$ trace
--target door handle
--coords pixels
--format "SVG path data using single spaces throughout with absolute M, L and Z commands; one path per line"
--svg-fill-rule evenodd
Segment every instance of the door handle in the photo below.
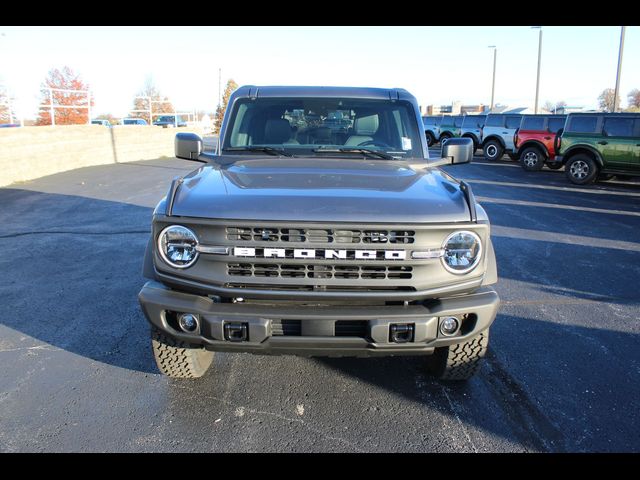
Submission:
M 598 144 L 602 145 L 606 145 L 609 143 L 606 141 L 600 141 L 596 143 L 598 143 Z

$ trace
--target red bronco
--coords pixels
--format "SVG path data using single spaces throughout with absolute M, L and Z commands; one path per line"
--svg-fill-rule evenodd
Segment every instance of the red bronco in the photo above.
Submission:
M 558 169 L 562 167 L 562 163 L 554 160 L 557 152 L 555 146 L 556 136 L 560 135 L 565 123 L 566 115 L 539 115 L 524 115 L 521 122 L 520 127 L 516 132 L 515 139 L 515 145 L 518 158 L 522 167 L 528 171 L 538 171 L 542 169 L 545 163 L 552 169 Z

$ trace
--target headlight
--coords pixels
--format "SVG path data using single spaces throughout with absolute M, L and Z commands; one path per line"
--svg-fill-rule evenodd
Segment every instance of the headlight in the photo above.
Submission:
M 481 241 L 478 235 L 470 231 L 458 231 L 449 235 L 445 240 L 443 244 L 444 255 L 442 261 L 445 269 L 454 274 L 464 274 L 469 272 L 475 268 L 479 262 L 481 257 L 482 249 Z
M 192 265 L 196 261 L 198 254 L 196 247 L 198 244 L 198 240 L 196 236 L 192 231 L 185 227 L 177 225 L 173 225 L 163 229 L 158 237 L 157 244 L 159 253 L 165 262 L 176 268 L 186 268 Z

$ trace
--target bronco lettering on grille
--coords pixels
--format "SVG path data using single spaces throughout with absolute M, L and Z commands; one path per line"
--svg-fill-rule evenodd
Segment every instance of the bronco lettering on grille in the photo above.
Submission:
M 360 250 L 356 249 L 352 250 L 342 249 L 296 249 L 274 248 L 266 248 L 234 247 L 233 252 L 234 256 L 239 257 L 274 258 L 317 259 L 330 259 L 345 260 L 349 259 L 366 260 L 406 260 L 406 250 Z

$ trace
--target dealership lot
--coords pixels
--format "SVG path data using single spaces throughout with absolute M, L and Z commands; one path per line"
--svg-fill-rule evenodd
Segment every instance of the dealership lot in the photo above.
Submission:
M 142 256 L 148 238 L 152 207 L 166 193 L 171 179 L 198 166 L 185 160 L 158 160 L 83 168 L 0 188 L 0 299 L 0 451 L 616 451 L 640 451 L 640 415 L 635 405 L 640 395 L 640 358 L 637 348 L 640 330 L 640 181 L 610 181 L 583 188 L 569 184 L 562 171 L 526 172 L 512 161 L 488 163 L 478 156 L 472 164 L 445 168 L 454 176 L 467 180 L 491 219 L 500 280 L 497 287 L 503 303 L 491 332 L 490 354 L 478 375 L 464 385 L 440 384 L 424 373 L 420 357 L 357 359 L 274 357 L 219 353 L 205 378 L 181 382 L 159 375 L 151 355 L 148 326 L 138 306 L 137 294 L 144 282 L 141 273 Z

